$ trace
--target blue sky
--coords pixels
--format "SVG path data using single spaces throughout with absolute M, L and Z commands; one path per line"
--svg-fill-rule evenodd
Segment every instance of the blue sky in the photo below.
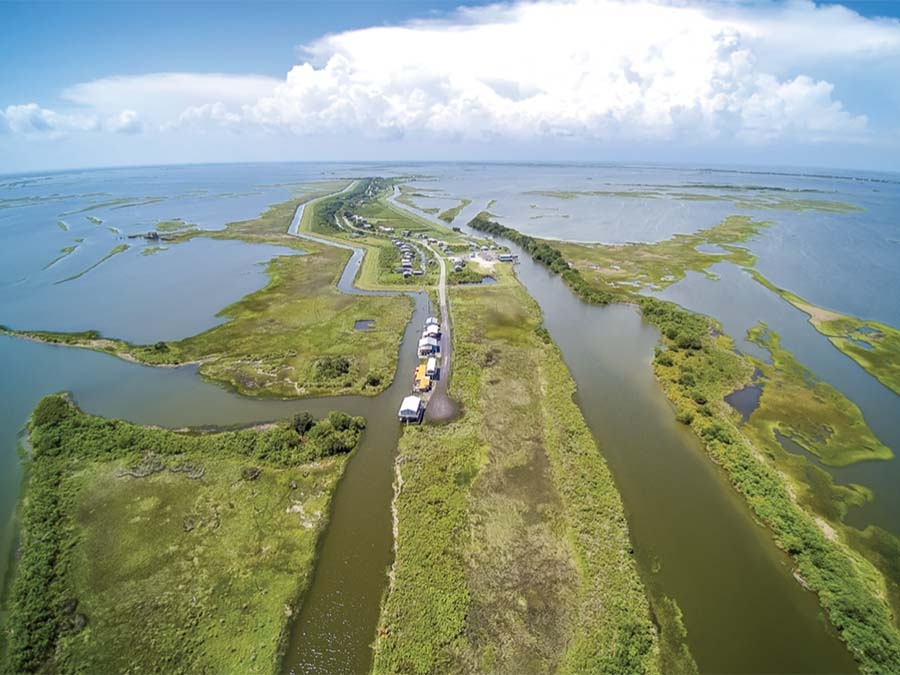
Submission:
M 814 3 L 801 1 L 752 3 L 646 0 L 544 0 L 498 3 L 407 2 L 151 3 L 0 3 L 0 172 L 89 166 L 216 161 L 394 159 L 669 161 L 862 168 L 900 171 L 900 2 Z

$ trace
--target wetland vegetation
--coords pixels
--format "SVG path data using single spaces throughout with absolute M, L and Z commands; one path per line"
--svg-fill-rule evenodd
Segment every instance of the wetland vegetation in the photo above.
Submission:
M 394 512 L 396 553 L 374 647 L 376 672 L 696 672 L 678 606 L 635 561 L 624 510 L 612 476 L 575 400 L 575 385 L 532 300 L 507 266 L 499 265 L 490 286 L 470 285 L 483 275 L 468 269 L 450 275 L 454 363 L 450 395 L 461 404 L 461 415 L 446 424 L 404 428 L 397 457 Z M 286 628 L 301 605 L 334 489 L 364 422 L 337 412 L 318 422 L 307 415 L 259 428 L 210 432 L 152 429 L 84 414 L 63 396 L 44 399 L 33 414 L 29 493 L 23 504 L 24 550 L 7 625 L 9 663 L 23 670 L 270 672 L 277 668 Z M 652 367 L 680 422 L 689 427 L 794 563 L 797 580 L 817 593 L 824 610 L 866 672 L 900 671 L 900 637 L 893 619 L 900 604 L 897 539 L 876 527 L 858 531 L 842 523 L 847 507 L 873 498 L 862 486 L 836 484 L 829 474 L 784 444 L 789 441 L 833 466 L 891 457 L 852 402 L 800 365 L 763 324 L 748 335 L 771 359 L 754 359 L 740 353 L 714 320 L 635 291 L 661 288 L 722 261 L 750 268 L 756 259 L 742 244 L 770 224 L 744 215 L 658 244 L 590 245 L 540 240 L 495 223 L 483 212 L 471 226 L 515 241 L 590 304 L 633 303 L 662 334 Z M 156 224 L 171 246 L 198 236 L 280 245 L 303 252 L 270 260 L 268 285 L 221 311 L 228 322 L 187 339 L 136 345 L 97 334 L 2 330 L 13 335 L 102 351 L 150 365 L 197 364 L 200 374 L 249 395 L 286 397 L 383 391 L 390 383 L 412 304 L 405 296 L 345 295 L 334 287 L 351 253 L 286 234 L 298 205 L 346 186 L 346 181 L 323 184 L 221 230 L 199 230 L 178 219 Z M 396 180 L 364 179 L 304 210 L 300 230 L 367 250 L 355 283 L 362 288 L 392 290 L 434 285 L 437 270 L 407 280 L 396 272 L 399 256 L 389 234 L 341 226 L 343 214 L 358 214 L 374 225 L 442 239 L 450 250 L 465 250 L 472 238 L 405 211 L 390 201 Z M 743 420 L 723 398 L 752 382 L 761 389 L 758 407 Z M 750 194 L 745 202 L 763 208 L 816 208 L 789 194 L 779 201 Z M 397 202 L 439 195 L 401 183 Z M 450 223 L 470 202 L 448 209 L 420 209 Z M 857 326 L 846 338 L 873 337 L 873 328 Z M 355 329 L 361 320 L 375 322 L 366 330 Z
M 34 410 L 30 424 L 29 484 L 22 506 L 22 553 L 9 600 L 5 670 L 11 672 L 272 672 L 277 667 L 284 634 L 310 580 L 318 538 L 327 520 L 329 503 L 349 453 L 357 446 L 365 420 L 334 412 L 321 421 L 300 413 L 289 421 L 240 430 L 212 432 L 151 428 L 85 414 L 63 395 L 44 397 Z
M 748 270 L 757 281 L 809 316 L 809 322 L 816 330 L 827 337 L 831 343 L 895 393 L 900 395 L 900 330 L 878 321 L 863 319 L 819 307 L 791 292 L 775 285 L 756 270 Z
M 439 218 L 449 224 L 458 216 L 460 212 L 470 204 L 471 204 L 472 200 L 467 198 L 463 198 L 458 205 L 447 209 L 439 214 Z
M 747 216 L 730 216 L 717 225 L 689 234 L 679 234 L 665 241 L 654 243 L 635 243 L 622 245 L 580 244 L 559 241 L 552 244 L 590 282 L 618 287 L 626 291 L 642 287 L 660 290 L 683 279 L 688 271 L 695 271 L 715 279 L 710 267 L 721 262 L 728 262 L 745 267 L 755 264 L 755 257 L 742 244 L 770 225 L 771 221 L 759 221 Z M 718 252 L 698 250 L 700 246 L 719 248 Z
M 119 244 L 111 249 L 110 251 L 90 266 L 79 272 L 54 283 L 59 284 L 73 281 L 83 276 L 113 257 L 128 250 L 130 246 L 126 244 Z M 48 267 L 55 263 L 75 250 L 76 247 L 70 247 L 72 250 L 63 249 L 60 257 L 50 263 Z
M 406 427 L 400 442 L 396 488 L 396 556 L 375 649 L 375 672 L 585 672 L 628 673 L 681 669 L 686 661 L 659 663 L 660 648 L 649 605 L 633 559 L 623 508 L 610 474 L 573 398 L 574 384 L 556 347 L 542 328 L 537 305 L 507 270 L 494 286 L 451 290 L 455 363 L 450 393 L 463 406 L 463 417 L 442 426 Z M 663 617 L 669 627 L 677 616 Z M 679 647 L 664 652 L 684 655 Z

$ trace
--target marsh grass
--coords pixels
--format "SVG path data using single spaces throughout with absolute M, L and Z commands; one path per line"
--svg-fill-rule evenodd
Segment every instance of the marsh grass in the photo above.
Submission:
M 656 671 L 658 648 L 650 611 L 631 553 L 623 510 L 613 480 L 573 399 L 574 385 L 557 349 L 541 329 L 539 309 L 520 286 L 507 282 L 488 287 L 454 288 L 451 293 L 455 363 L 450 394 L 463 405 L 464 415 L 447 425 L 406 428 L 400 442 L 396 507 L 398 539 L 391 588 L 383 607 L 375 658 L 375 672 L 587 672 L 628 673 Z
M 309 420 L 300 428 L 284 423 L 228 432 L 176 432 L 94 417 L 81 412 L 60 395 L 43 398 L 33 413 L 29 431 L 34 449 L 28 467 L 29 482 L 23 506 L 22 556 L 13 582 L 7 633 L 10 645 L 4 672 L 273 672 L 277 667 L 286 627 L 299 607 L 311 575 L 318 537 L 327 520 L 330 500 L 350 450 L 357 445 L 364 421 L 334 412 L 322 421 Z
M 833 345 L 857 363 L 885 386 L 900 395 L 900 330 L 884 323 L 863 319 L 818 307 L 795 294 L 777 286 L 756 270 L 748 270 L 755 280 L 809 316 L 809 322 L 817 331 L 826 336 Z
M 591 282 L 620 288 L 624 292 L 633 291 L 637 286 L 660 290 L 685 278 L 687 271 L 699 272 L 713 279 L 717 278 L 709 269 L 719 262 L 731 262 L 742 267 L 755 264 L 755 256 L 741 245 L 772 224 L 768 221 L 759 221 L 746 216 L 731 216 L 715 226 L 687 235 L 679 234 L 667 240 L 654 243 L 637 243 L 621 245 L 583 244 L 564 242 L 553 242 L 554 246 Z M 704 252 L 697 249 L 702 245 L 717 245 L 723 249 L 721 253 Z
M 438 218 L 448 223 L 452 223 L 462 210 L 472 203 L 472 200 L 467 198 L 463 198 L 458 205 L 447 209 L 445 211 L 441 212 Z
M 60 255 L 59 255 L 45 265 L 41 270 L 46 270 L 52 267 L 65 258 L 76 251 L 79 245 L 71 245 L 60 249 Z
M 829 465 L 842 466 L 860 461 L 890 459 L 894 455 L 870 430 L 857 406 L 832 386 L 816 378 L 814 374 L 797 362 L 790 352 L 781 348 L 778 335 L 762 323 L 748 331 L 748 339 L 769 352 L 772 358 L 771 364 L 758 359 L 753 360 L 764 380 L 759 407 L 751 414 L 748 423 L 772 434 L 777 430 Z
M 575 191 L 553 190 L 534 190 L 527 193 L 547 197 L 569 200 L 581 197 L 593 197 L 631 199 L 663 199 L 684 201 L 731 202 L 736 209 L 780 210 L 801 212 L 810 211 L 841 214 L 857 212 L 863 210 L 858 205 L 834 200 L 795 196 L 801 192 L 816 192 L 814 191 L 795 191 L 759 186 L 742 187 L 726 185 L 710 186 L 697 186 L 686 184 L 682 186 L 647 186 L 653 189 Z M 703 188 L 715 187 L 724 190 L 716 193 L 688 192 L 684 188 Z
M 119 244 L 112 249 L 100 259 L 88 267 L 81 271 L 64 279 L 53 283 L 60 284 L 76 280 L 85 275 L 111 258 L 119 254 L 124 252 L 131 247 L 127 244 Z M 74 251 L 76 247 L 68 247 L 72 249 L 56 260 L 50 263 L 53 264 L 66 255 Z M 63 249 L 64 253 L 67 249 Z

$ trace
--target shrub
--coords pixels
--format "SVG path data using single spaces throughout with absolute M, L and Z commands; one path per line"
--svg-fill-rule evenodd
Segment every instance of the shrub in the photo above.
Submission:
M 303 436 L 315 423 L 314 417 L 309 412 L 305 411 L 304 412 L 298 413 L 293 416 L 291 422 L 291 427 L 295 430 L 298 435 Z
M 348 358 L 344 356 L 336 356 L 334 357 L 326 357 L 318 360 L 315 364 L 315 369 L 316 377 L 320 379 L 335 379 L 350 372 L 350 362 Z

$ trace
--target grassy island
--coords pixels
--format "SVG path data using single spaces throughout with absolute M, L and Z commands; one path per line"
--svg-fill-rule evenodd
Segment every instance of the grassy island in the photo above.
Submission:
M 884 323 L 859 318 L 819 307 L 790 292 L 775 285 L 756 270 L 749 270 L 757 281 L 809 316 L 809 322 L 817 331 L 826 336 L 835 347 L 858 363 L 861 367 L 894 392 L 900 395 L 900 330 Z
M 745 248 L 739 245 L 756 235 L 772 222 L 756 220 L 747 216 L 731 216 L 713 227 L 700 230 L 692 234 L 679 234 L 665 241 L 654 243 L 635 243 L 622 245 L 582 244 L 558 241 L 552 243 L 569 262 L 583 274 L 588 281 L 618 287 L 625 291 L 643 287 L 660 290 L 683 279 L 688 271 L 700 272 L 711 278 L 716 278 L 709 270 L 712 265 L 722 262 L 730 262 L 742 266 L 755 264 L 755 257 Z M 716 252 L 698 250 L 699 246 L 718 248 Z
M 438 218 L 448 223 L 451 223 L 458 216 L 460 212 L 470 204 L 471 204 L 472 200 L 467 198 L 463 198 L 458 205 L 447 209 L 439 214 Z
M 79 272 L 54 283 L 59 284 L 76 280 L 102 264 L 113 257 L 128 250 L 130 246 L 126 244 L 119 244 L 113 248 L 101 258 L 90 266 Z M 51 262 L 47 267 L 51 266 L 74 251 L 76 247 L 69 247 L 61 250 L 63 255 Z
M 8 610 L 5 672 L 275 672 L 283 637 L 291 616 L 297 612 L 310 579 L 318 538 L 327 520 L 330 500 L 348 455 L 356 446 L 365 421 L 335 412 L 319 422 L 302 413 L 289 422 L 215 433 L 150 428 L 85 414 L 61 394 L 42 399 L 29 422 L 32 451 L 28 468 L 28 485 L 22 507 L 22 556 L 17 565 Z
M 626 302 L 639 306 L 645 320 L 659 328 L 661 344 L 652 365 L 679 421 L 691 427 L 757 517 L 773 534 L 776 544 L 790 555 L 804 584 L 817 593 L 823 609 L 865 672 L 892 672 L 900 669 L 900 636 L 886 587 L 896 589 L 896 566 L 889 556 L 898 548 L 884 532 L 871 530 L 861 533 L 840 522 L 847 504 L 867 499 L 866 490 L 853 486 L 836 486 L 827 474 L 801 457 L 784 451 L 772 431 L 781 428 L 793 440 L 838 465 L 865 458 L 884 458 L 890 454 L 865 425 L 857 408 L 838 392 L 817 381 L 779 346 L 776 336 L 761 327 L 750 336 L 772 352 L 773 364 L 762 372 L 776 383 L 746 425 L 722 398 L 750 382 L 756 368 L 763 365 L 738 353 L 713 319 L 684 310 L 673 303 L 635 294 L 599 275 L 589 277 L 576 265 L 570 264 L 555 243 L 536 239 L 479 216 L 469 223 L 473 228 L 511 239 L 561 278 L 581 300 L 595 304 Z
M 396 487 L 396 558 L 375 647 L 375 672 L 583 672 L 632 673 L 691 670 L 692 661 L 678 641 L 677 614 L 656 617 L 663 625 L 662 653 L 647 598 L 633 559 L 622 504 L 609 471 L 573 398 L 574 384 L 557 348 L 542 327 L 539 309 L 506 268 L 498 284 L 488 287 L 454 287 L 451 292 L 455 364 L 449 392 L 465 411 L 463 417 L 443 426 L 407 427 L 400 441 Z

